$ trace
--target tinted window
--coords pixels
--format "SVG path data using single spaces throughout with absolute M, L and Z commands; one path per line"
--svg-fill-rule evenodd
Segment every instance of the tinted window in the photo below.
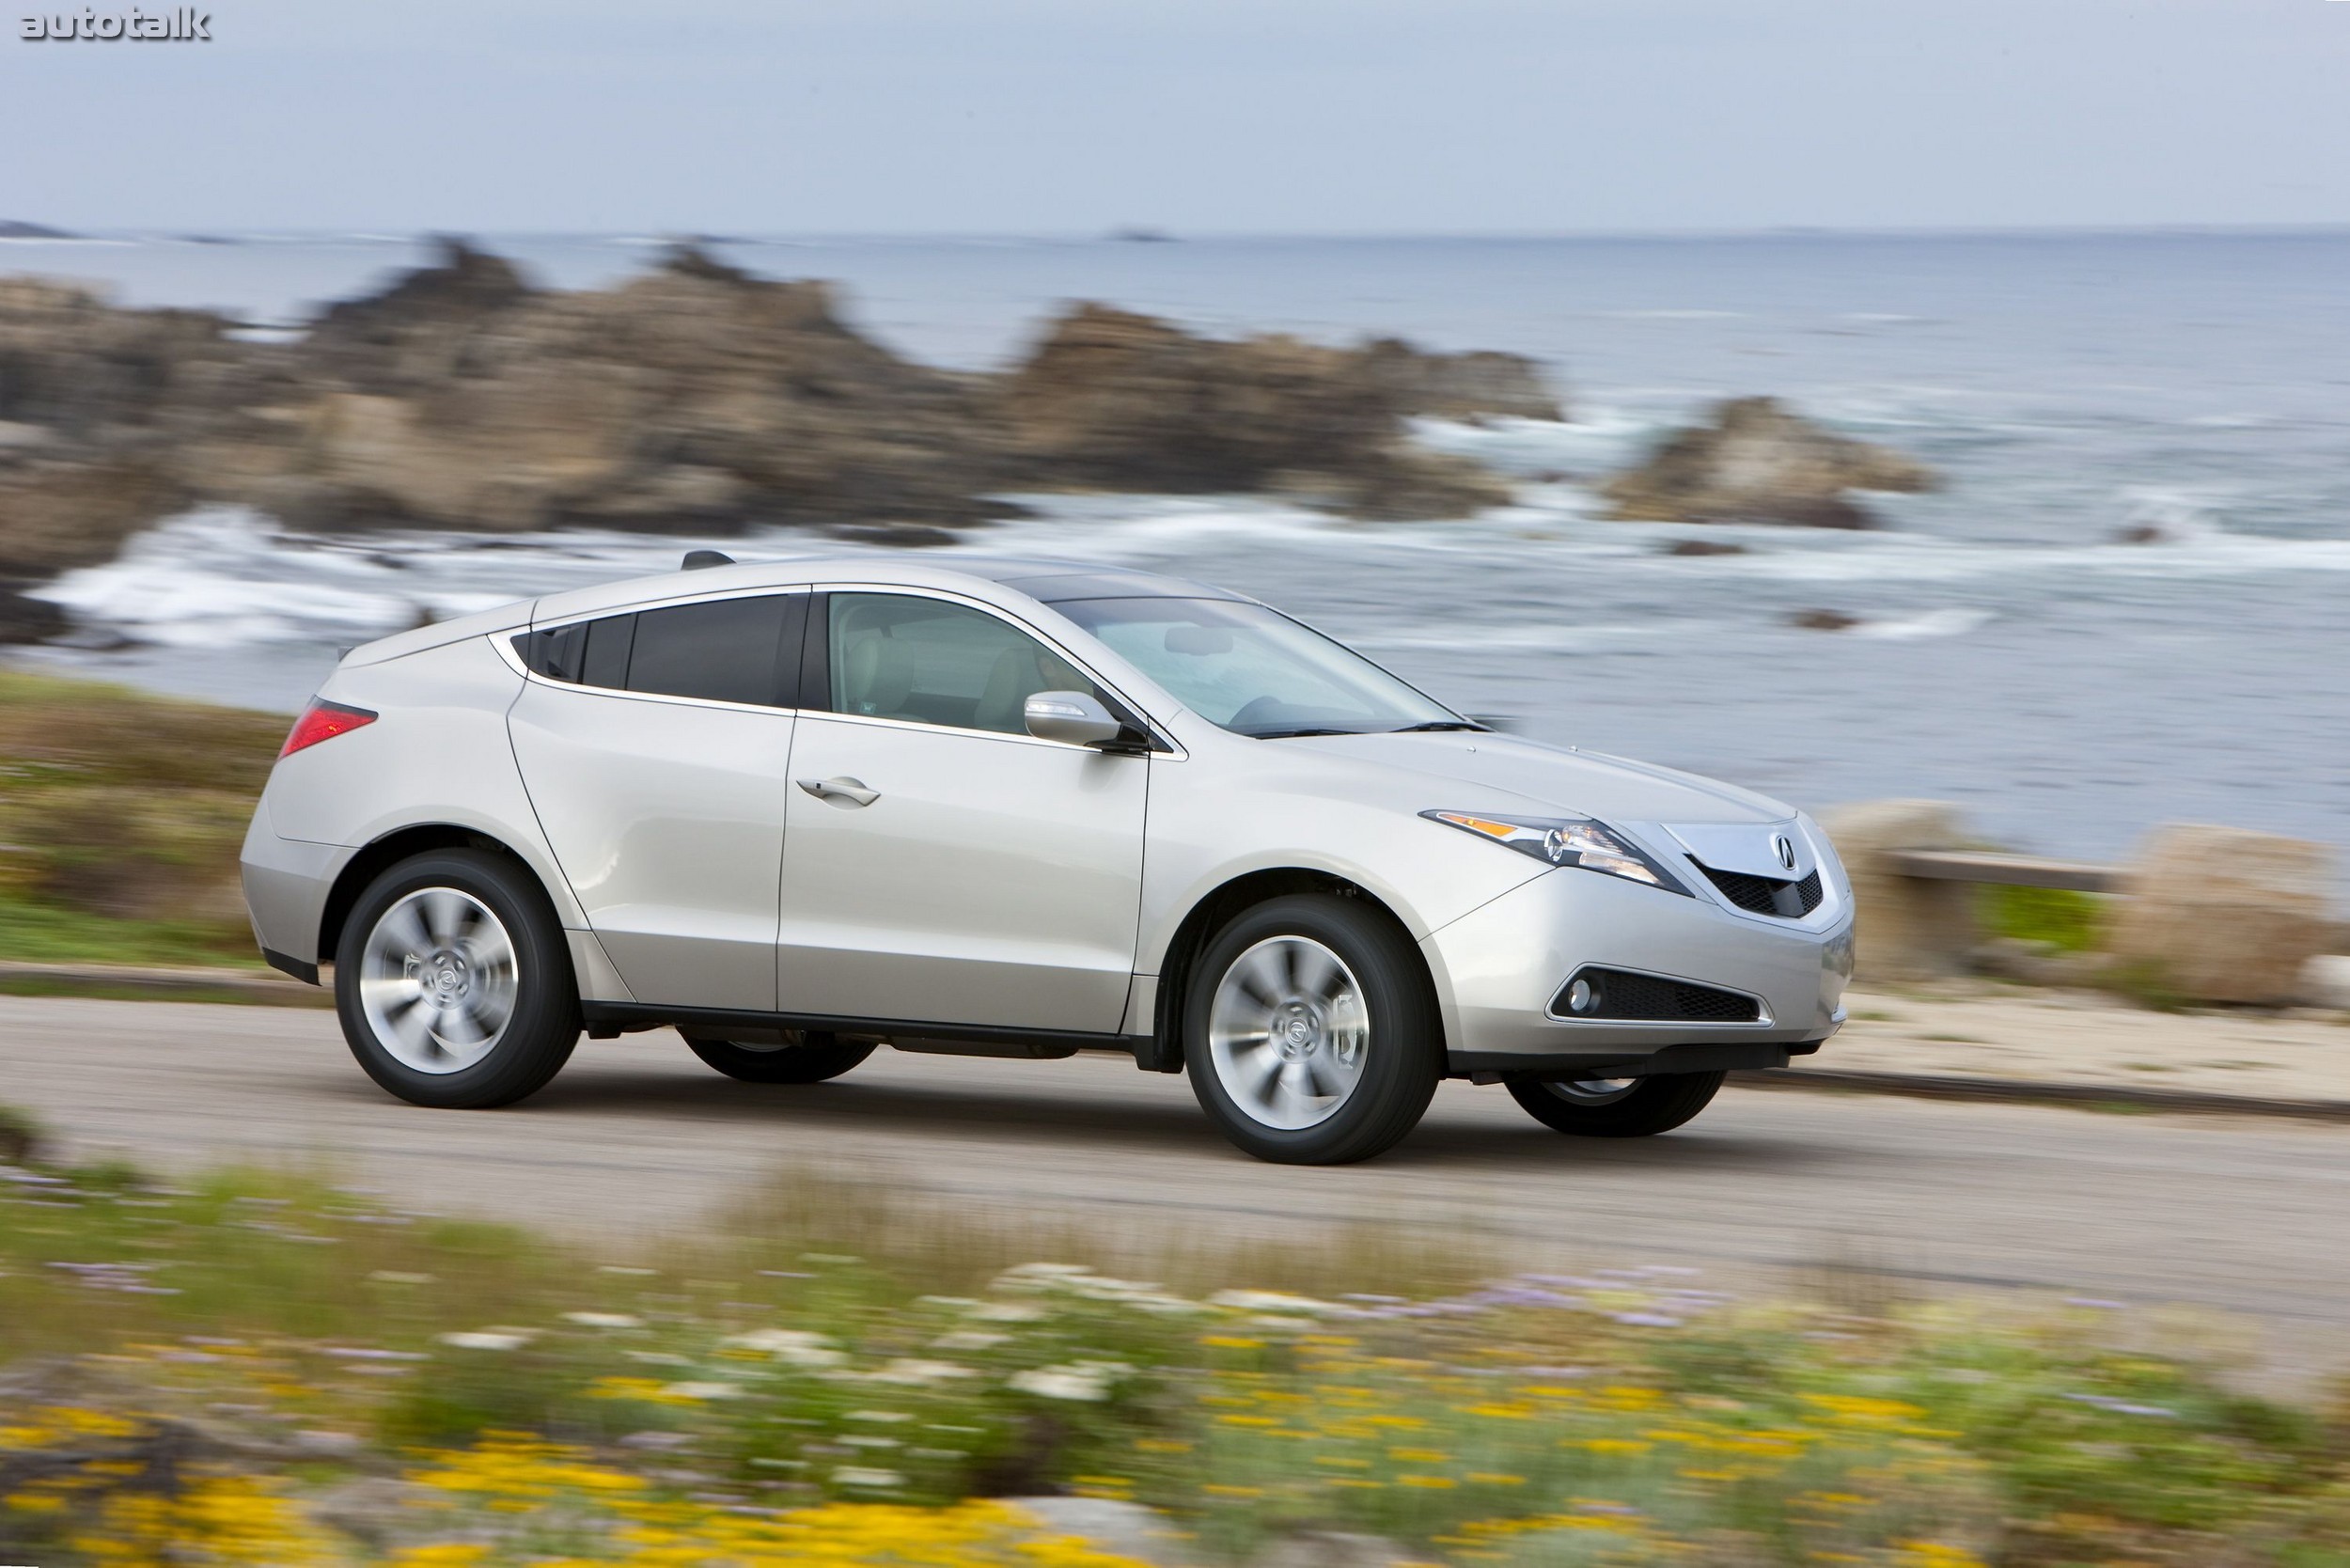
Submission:
M 778 676 L 788 598 L 773 596 L 711 602 L 642 612 L 635 616 L 632 643 L 624 655 L 627 690 L 744 703 L 776 705 L 786 689 Z M 587 658 L 597 661 L 603 651 L 591 639 Z
M 1374 732 L 1425 727 L 1472 728 L 1448 710 L 1354 651 L 1265 606 L 1241 602 L 1170 598 L 1122 598 L 1058 603 L 1054 607 L 1083 627 L 1206 720 L 1241 734 L 1267 737 L 1321 732 Z
M 586 648 L 580 657 L 578 681 L 588 685 L 615 688 L 626 688 L 637 616 L 630 615 L 603 619 L 581 628 L 586 634 Z
M 1075 690 L 1107 699 L 1092 682 L 1044 645 L 993 615 L 948 602 L 901 595 L 838 593 L 831 595 L 828 658 L 833 710 L 838 712 L 1010 733 L 1026 733 L 1025 704 L 1027 696 L 1046 690 Z
M 535 673 L 556 681 L 576 682 L 579 678 L 581 658 L 585 648 L 587 628 L 584 624 L 525 633 L 512 639 L 526 666 Z

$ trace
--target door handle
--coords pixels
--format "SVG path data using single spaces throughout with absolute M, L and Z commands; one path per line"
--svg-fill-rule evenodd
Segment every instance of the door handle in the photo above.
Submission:
M 815 797 L 830 801 L 842 801 L 860 808 L 870 804 L 879 797 L 879 792 L 865 786 L 857 779 L 846 776 L 822 780 L 803 779 L 797 781 L 799 787 Z

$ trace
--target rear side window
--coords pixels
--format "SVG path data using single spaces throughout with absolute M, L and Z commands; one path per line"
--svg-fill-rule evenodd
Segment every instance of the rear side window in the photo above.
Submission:
M 795 693 L 798 635 L 807 596 L 801 594 L 715 601 L 613 617 L 525 635 L 515 641 L 528 667 L 548 679 L 590 686 L 759 705 L 791 706 Z

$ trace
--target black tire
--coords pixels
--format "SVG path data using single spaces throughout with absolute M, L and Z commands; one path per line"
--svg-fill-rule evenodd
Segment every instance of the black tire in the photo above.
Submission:
M 877 1046 L 872 1041 L 842 1043 L 833 1034 L 822 1031 L 787 1031 L 799 1038 L 779 1045 L 752 1045 L 689 1035 L 683 1037 L 687 1045 L 705 1064 L 737 1080 L 766 1084 L 811 1084 L 838 1077 L 863 1062 Z
M 416 855 L 385 870 L 363 893 L 344 925 L 336 954 L 336 1002 L 346 1041 L 358 1063 L 380 1087 L 411 1104 L 438 1108 L 486 1108 L 512 1104 L 540 1090 L 566 1063 L 583 1028 L 577 989 L 562 930 L 543 889 L 528 870 L 499 855 L 469 850 L 442 850 Z M 423 1071 L 401 1060 L 400 1050 L 385 1039 L 363 992 L 372 933 L 403 901 L 433 889 L 450 889 L 484 906 L 500 926 L 512 958 L 510 1011 L 480 1058 L 452 1071 Z
M 1194 1093 L 1212 1122 L 1237 1147 L 1261 1159 L 1281 1164 L 1341 1164 L 1366 1159 L 1387 1150 L 1418 1125 L 1443 1073 L 1444 1049 L 1440 1019 L 1423 961 L 1410 938 L 1383 910 L 1332 895 L 1293 895 L 1268 901 L 1235 917 L 1209 942 L 1188 979 L 1183 1013 L 1183 1055 Z M 1212 1045 L 1211 1023 L 1219 991 L 1240 960 L 1278 938 L 1304 938 L 1337 956 L 1353 977 L 1366 1030 L 1358 1047 L 1359 1075 L 1336 1109 L 1312 1125 L 1282 1128 L 1246 1109 L 1222 1078 Z
M 1522 1078 L 1508 1080 L 1509 1092 L 1528 1114 L 1556 1131 L 1573 1136 L 1619 1138 L 1654 1136 L 1680 1127 L 1707 1106 L 1726 1078 L 1723 1072 L 1658 1074 L 1634 1080 L 1634 1088 L 1615 1098 L 1579 1096 L 1550 1081 Z

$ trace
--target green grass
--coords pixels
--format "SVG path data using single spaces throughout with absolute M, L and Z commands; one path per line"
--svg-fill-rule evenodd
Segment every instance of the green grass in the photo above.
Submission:
M 190 964 L 253 964 L 255 956 L 243 913 L 236 861 L 243 832 L 286 729 L 279 716 L 146 695 L 111 684 L 0 669 L 0 960 Z
M 138 964 L 261 967 L 249 930 L 226 928 L 218 921 L 117 918 L 0 891 L 0 961 L 63 964 L 83 963 Z
M 2060 889 L 1988 885 L 1980 889 L 1979 917 L 1984 930 L 1994 935 L 2044 945 L 2063 953 L 2093 950 L 2099 944 L 2109 901 L 2102 896 Z
M 1782 1568 L 1840 1560 L 1908 1568 L 2125 1562 L 2326 1568 L 2350 1563 L 2350 1418 L 2241 1395 L 2189 1355 L 2150 1352 L 2122 1312 L 1873 1299 L 1731 1300 L 1689 1294 L 1676 1276 L 1477 1280 L 1493 1262 L 1412 1253 L 1368 1232 L 1320 1248 L 1246 1249 L 1205 1240 L 1162 1252 L 1129 1239 L 999 1221 L 821 1176 L 786 1177 L 709 1230 L 623 1251 L 558 1242 L 522 1229 L 406 1213 L 309 1178 L 235 1171 L 164 1185 L 126 1168 L 34 1168 L 35 1181 L 0 1181 L 0 1560 L 64 1563 L 112 1529 L 109 1497 L 238 1481 L 249 1535 L 266 1492 L 281 1526 L 352 1478 L 424 1467 L 376 1545 L 338 1538 L 334 1561 L 375 1561 L 399 1544 L 470 1541 L 477 1553 L 412 1560 L 500 1565 L 544 1560 L 561 1534 L 566 1560 L 704 1563 L 726 1553 L 627 1556 L 654 1513 L 675 1546 L 777 1508 L 1072 1491 L 1144 1502 L 1170 1513 L 1214 1560 L 1244 1561 L 1297 1529 L 1371 1530 L 1405 1542 L 1420 1560 L 1536 1568 L 1675 1562 Z M 9 1470 L 57 1448 L 50 1432 L 76 1432 L 88 1464 L 54 1504 L 8 1505 Z M 167 1560 L 324 1562 L 324 1547 L 239 1558 L 191 1535 Z M 866 1556 L 827 1562 L 1015 1560 Z M 219 1497 L 172 1527 L 228 1516 Z M 159 1482 L 147 1452 L 180 1454 Z

